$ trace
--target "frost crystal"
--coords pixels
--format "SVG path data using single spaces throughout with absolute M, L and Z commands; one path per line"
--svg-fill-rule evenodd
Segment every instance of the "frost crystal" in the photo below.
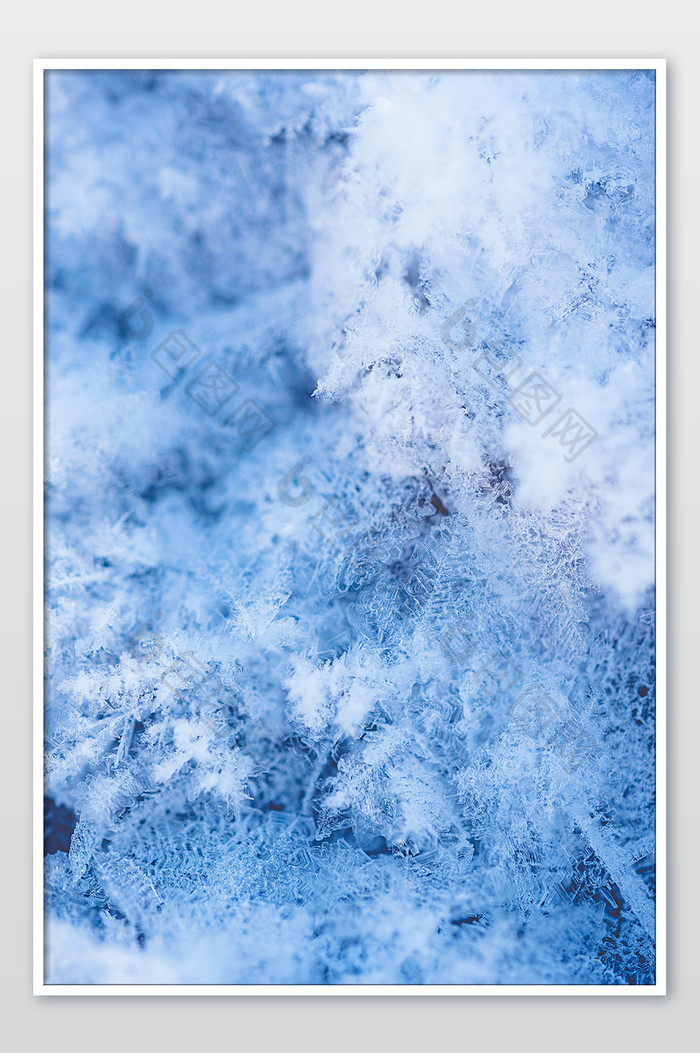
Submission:
M 50 983 L 650 984 L 654 982 L 654 668 L 653 664 L 654 80 L 647 72 L 525 73 L 91 72 L 48 74 L 48 386 L 47 979 Z

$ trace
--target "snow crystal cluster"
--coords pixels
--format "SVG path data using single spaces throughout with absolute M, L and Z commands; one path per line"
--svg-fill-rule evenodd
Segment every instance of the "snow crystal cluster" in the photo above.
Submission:
M 648 72 L 53 72 L 47 83 L 47 521 L 46 854 L 47 982 L 61 984 L 648 984 L 654 982 L 654 78 Z

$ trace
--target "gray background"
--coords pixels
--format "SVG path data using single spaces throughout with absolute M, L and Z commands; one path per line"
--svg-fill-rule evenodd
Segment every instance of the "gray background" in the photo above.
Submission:
M 700 349 L 697 336 L 700 134 L 700 15 L 684 0 L 613 6 L 609 0 L 590 0 L 585 6 L 549 0 L 504 0 L 498 5 L 459 5 L 448 0 L 353 0 L 352 4 L 280 0 L 244 5 L 203 0 L 190 4 L 120 0 L 119 5 L 38 0 L 30 5 L 5 6 L 0 71 L 1 156 L 0 231 L 0 357 L 1 560 L 0 675 L 2 714 L 2 951 L 2 1030 L 5 1048 L 15 1051 L 177 1051 L 218 1046 L 283 1051 L 483 1048 L 493 1051 L 687 1051 L 696 1049 L 700 969 L 700 860 L 698 811 L 699 673 L 697 667 L 700 589 L 695 539 L 700 531 L 699 417 Z M 32 908 L 31 893 L 31 137 L 32 58 L 151 57 L 422 57 L 603 57 L 668 60 L 668 269 L 669 487 L 668 822 L 668 994 L 666 998 L 562 997 L 225 998 L 83 997 L 33 997 L 31 991 Z

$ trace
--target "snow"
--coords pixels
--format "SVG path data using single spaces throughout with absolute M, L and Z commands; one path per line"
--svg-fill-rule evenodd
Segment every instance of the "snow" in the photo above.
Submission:
M 654 533 L 654 81 L 648 72 L 246 73 L 52 72 L 48 75 L 48 465 L 46 794 L 77 816 L 69 851 L 47 855 L 48 983 L 653 983 L 654 974 Z M 555 426 L 570 410 L 590 426 L 593 440 L 567 443 Z M 535 373 L 548 401 L 522 398 Z

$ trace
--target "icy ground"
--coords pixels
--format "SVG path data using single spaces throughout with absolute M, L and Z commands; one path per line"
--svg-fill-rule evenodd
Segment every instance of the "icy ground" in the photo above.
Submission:
M 494 984 L 514 983 L 643 984 L 654 980 L 654 670 L 653 666 L 654 82 L 647 73 L 52 73 L 48 88 L 47 619 L 47 978 L 51 983 Z

